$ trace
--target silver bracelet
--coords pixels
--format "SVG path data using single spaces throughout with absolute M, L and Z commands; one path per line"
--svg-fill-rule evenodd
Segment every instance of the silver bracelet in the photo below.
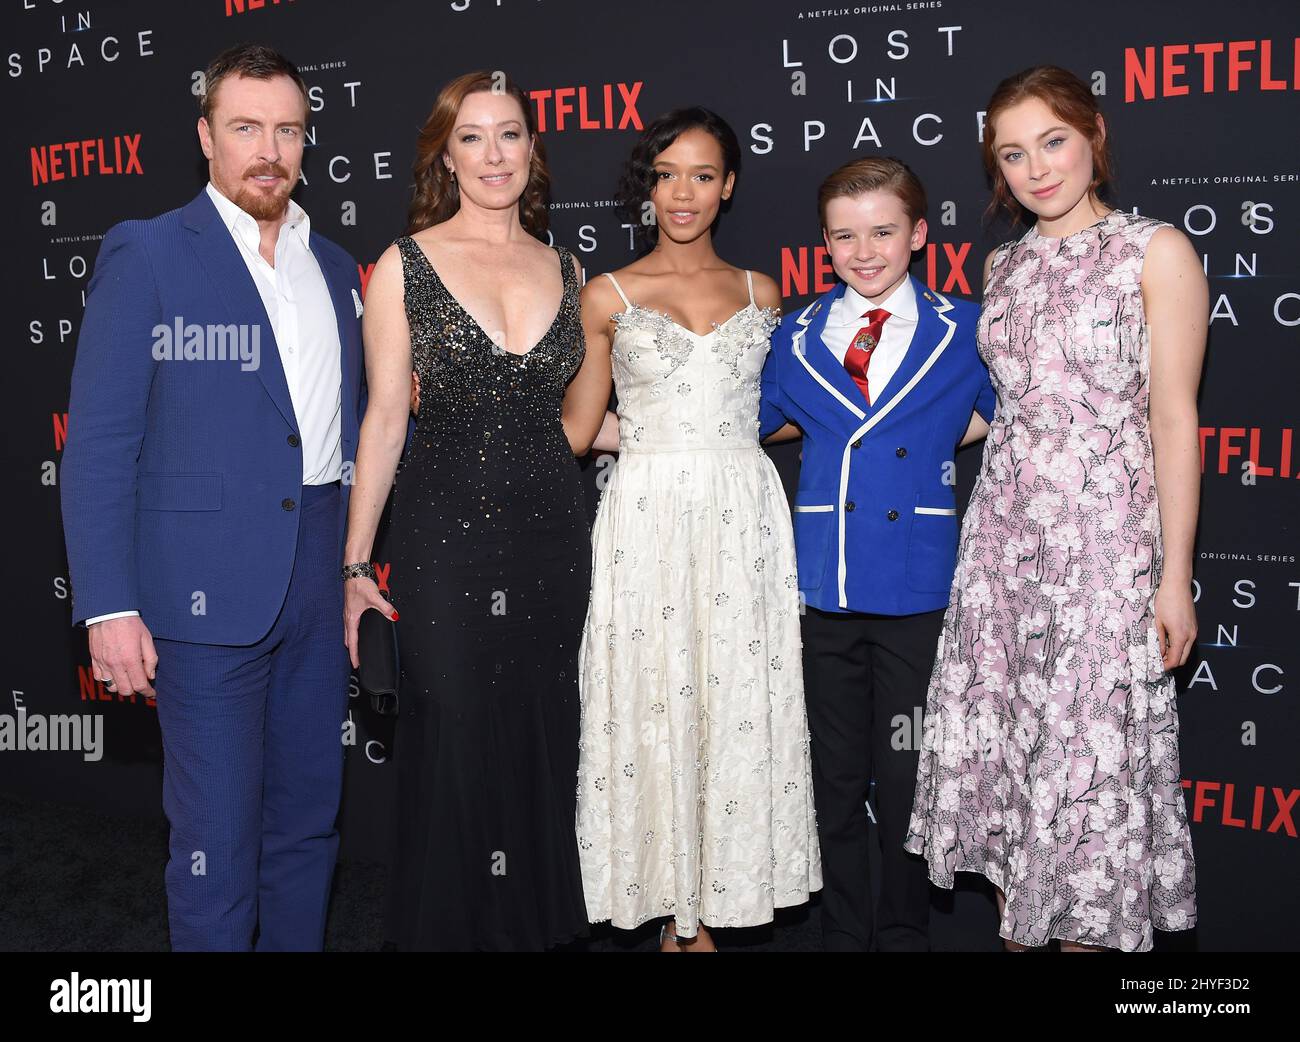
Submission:
M 367 561 L 363 561 L 345 565 L 342 569 L 341 574 L 343 580 L 354 578 L 362 577 L 371 579 L 372 581 L 376 580 L 376 573 L 373 564 Z

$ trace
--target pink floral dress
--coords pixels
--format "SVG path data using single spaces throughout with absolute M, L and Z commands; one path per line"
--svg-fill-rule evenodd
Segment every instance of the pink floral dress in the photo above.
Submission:
M 1152 947 L 1152 929 L 1183 930 L 1195 926 L 1195 870 L 1180 779 L 1174 679 L 1163 670 L 1154 623 L 1154 598 L 1162 572 L 1161 526 L 1148 428 L 1149 348 L 1140 284 L 1145 249 L 1162 222 L 1115 210 L 1092 226 L 1065 238 L 1046 238 L 1032 228 L 1020 241 L 998 248 L 986 289 L 977 333 L 999 398 L 977 482 L 964 519 L 958 561 L 929 687 L 924 740 L 906 849 L 926 858 L 932 882 L 951 889 L 956 871 L 979 871 L 1006 893 L 1000 936 L 1035 947 L 1055 938 L 1130 951 Z

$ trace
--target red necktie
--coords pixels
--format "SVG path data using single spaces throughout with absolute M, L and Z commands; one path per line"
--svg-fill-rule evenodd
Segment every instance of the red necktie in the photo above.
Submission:
M 862 317 L 868 319 L 868 324 L 857 331 L 849 345 L 844 360 L 844 365 L 870 405 L 871 401 L 868 384 L 867 371 L 871 356 L 879 341 L 885 321 L 890 317 L 890 313 L 879 307 L 865 313 Z

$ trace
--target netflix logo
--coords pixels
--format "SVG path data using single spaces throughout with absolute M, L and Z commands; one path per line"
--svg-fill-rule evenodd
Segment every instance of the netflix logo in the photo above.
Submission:
M 607 84 L 590 89 L 586 86 L 556 88 L 530 91 L 529 96 L 536 106 L 537 132 L 576 130 L 625 129 L 643 130 L 643 124 L 636 105 L 643 83 L 638 81 L 630 85 L 625 83 Z
M 1224 826 L 1272 833 L 1281 832 L 1292 838 L 1297 838 L 1297 831 L 1293 816 L 1295 805 L 1300 796 L 1300 789 L 1287 789 L 1257 785 L 1239 792 L 1233 782 L 1195 781 L 1183 779 L 1180 785 L 1192 793 L 1191 819 L 1194 823 L 1211 822 Z
M 1300 90 L 1300 40 L 1300 36 L 1293 41 L 1281 43 L 1275 48 L 1272 40 L 1172 44 L 1125 49 L 1125 102 L 1182 96 L 1195 92 L 1209 94 L 1218 91 L 1237 92 L 1243 88 L 1265 91 Z
M 1199 436 L 1202 473 L 1216 473 L 1221 475 L 1241 473 L 1245 478 L 1297 478 L 1300 474 L 1292 471 L 1293 428 L 1283 428 L 1276 430 L 1236 427 L 1199 427 Z
M 31 147 L 32 186 L 36 186 L 69 178 L 129 174 L 143 175 L 139 152 L 142 134 L 116 135 L 106 143 L 104 138 L 87 139 Z
M 225 16 L 229 17 L 251 11 L 292 3 L 295 0 L 225 0 Z
M 782 247 L 780 265 L 782 298 L 825 293 L 836 286 L 836 278 L 825 246 L 803 247 Z M 972 295 L 972 287 L 965 271 L 973 242 L 949 243 L 931 243 L 924 247 L 925 268 L 924 281 L 930 288 L 939 292 Z

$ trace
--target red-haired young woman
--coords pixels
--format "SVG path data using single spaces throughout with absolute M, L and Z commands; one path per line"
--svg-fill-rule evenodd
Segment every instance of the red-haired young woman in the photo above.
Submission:
M 1208 321 L 1208 292 L 1199 260 L 1185 235 L 1157 220 L 1105 206 L 1097 196 L 1109 173 L 1106 125 L 1087 86 L 1066 70 L 1044 65 L 1004 80 L 988 106 L 984 156 L 999 204 L 1036 221 L 1023 236 L 994 250 L 987 260 L 979 341 L 999 402 L 962 532 L 956 575 L 930 683 L 926 730 L 907 849 L 926 857 L 932 882 L 951 889 L 956 870 L 982 872 L 999 890 L 1000 935 L 1013 951 L 1058 940 L 1063 950 L 1150 950 L 1154 929 L 1179 930 L 1195 926 L 1195 870 L 1181 787 L 1173 668 L 1186 662 L 1196 634 L 1190 577 L 1199 483 L 1196 396 Z

